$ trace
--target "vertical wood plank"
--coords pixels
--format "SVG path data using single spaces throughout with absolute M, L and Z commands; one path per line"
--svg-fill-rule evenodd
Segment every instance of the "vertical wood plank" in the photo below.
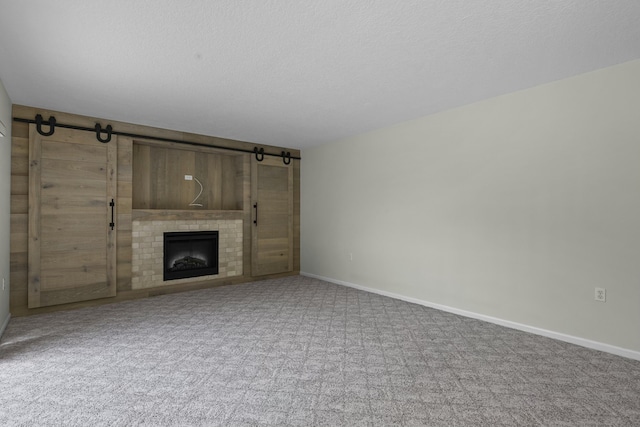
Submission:
M 300 231 L 301 227 L 300 208 L 300 160 L 292 160 L 293 172 L 293 270 L 300 272 Z
M 174 150 L 164 149 L 165 155 L 166 173 L 164 183 L 164 190 L 163 204 L 169 206 L 169 209 L 187 209 L 188 202 L 182 206 L 179 196 L 181 189 L 183 188 L 184 176 L 180 174 L 181 168 L 181 159 L 184 155 L 184 151 L 180 150 L 176 150 L 179 152 L 173 153 Z
M 118 148 L 117 195 L 118 201 L 116 237 L 116 293 L 131 290 L 132 256 L 132 233 L 133 169 L 133 153 L 134 147 L 132 138 L 128 137 L 118 136 Z
M 107 267 L 106 276 L 107 280 L 106 284 L 109 289 L 107 296 L 116 296 L 117 260 L 117 234 L 116 227 L 118 226 L 117 219 L 117 208 L 116 204 L 117 198 L 117 176 L 118 164 L 117 160 L 118 146 L 118 135 L 112 137 L 111 141 L 106 144 L 107 148 L 107 184 L 106 188 L 107 198 L 107 216 L 114 225 L 113 227 L 109 226 L 106 231 L 107 247 Z M 109 206 L 112 202 L 114 206 Z
M 209 196 L 212 199 L 211 210 L 219 210 L 223 209 L 222 198 L 223 187 L 222 184 L 222 156 L 215 154 L 207 155 L 207 161 L 208 177 L 210 185 Z
M 189 206 L 199 192 L 200 188 L 196 181 L 196 178 L 206 185 L 206 179 L 199 170 L 196 169 L 196 159 L 195 152 L 183 150 L 174 150 L 175 159 L 174 161 L 179 167 L 176 178 L 175 186 L 168 184 L 171 189 L 178 192 L 174 194 L 174 198 L 179 201 L 176 209 L 201 209 L 206 208 L 206 195 L 202 194 L 194 203 L 204 205 L 200 207 Z M 191 175 L 194 179 L 190 181 L 185 180 L 184 175 Z M 166 178 L 171 182 L 171 177 Z
M 132 168 L 133 200 L 136 202 L 132 205 L 136 209 L 151 209 L 151 160 L 150 147 L 146 145 L 132 143 Z
M 29 137 L 29 167 L 30 171 L 29 184 L 29 211 L 28 234 L 28 252 L 29 256 L 28 269 L 28 308 L 39 307 L 41 303 L 40 280 L 41 227 L 40 217 L 41 182 L 41 149 L 40 136 L 37 132 L 34 124 L 31 123 Z
M 287 167 L 288 175 L 288 216 L 287 225 L 289 229 L 288 242 L 288 271 L 292 271 L 293 267 L 294 237 L 293 229 L 294 227 L 294 172 L 294 165 L 290 163 Z
M 157 209 L 164 208 L 163 205 L 166 199 L 166 182 L 155 177 L 166 177 L 167 173 L 166 163 L 167 161 L 167 150 L 163 149 L 157 149 L 153 148 L 150 153 L 150 168 L 149 166 L 150 176 L 149 181 L 151 198 L 150 205 L 150 209 Z
M 230 210 L 237 209 L 236 196 L 236 188 L 235 184 L 236 172 L 234 156 L 222 156 L 222 210 Z
M 251 253 L 252 237 L 251 233 L 253 224 L 251 220 L 252 211 L 251 202 L 251 159 L 250 155 L 246 154 L 241 156 L 240 155 L 238 173 L 242 173 L 242 191 L 241 189 L 242 202 L 241 206 L 244 214 L 243 225 L 243 272 L 245 276 L 251 276 Z

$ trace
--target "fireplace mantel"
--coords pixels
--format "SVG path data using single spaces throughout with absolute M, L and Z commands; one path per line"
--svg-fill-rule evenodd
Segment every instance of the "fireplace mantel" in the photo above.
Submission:
M 244 220 L 245 212 L 241 210 L 173 210 L 158 209 L 132 209 L 132 219 L 141 221 L 164 220 Z

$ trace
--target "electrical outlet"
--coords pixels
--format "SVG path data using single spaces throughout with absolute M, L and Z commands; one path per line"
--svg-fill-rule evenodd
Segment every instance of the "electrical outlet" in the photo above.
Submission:
M 595 288 L 595 294 L 594 298 L 596 301 L 605 302 L 606 302 L 606 289 L 602 288 Z
M 184 175 L 184 179 L 188 181 L 193 180 L 193 176 L 191 175 Z
M 2 281 L 2 289 L 4 292 L 5 288 L 5 278 L 3 278 Z
M 350 261 L 353 261 L 353 253 L 349 253 Z

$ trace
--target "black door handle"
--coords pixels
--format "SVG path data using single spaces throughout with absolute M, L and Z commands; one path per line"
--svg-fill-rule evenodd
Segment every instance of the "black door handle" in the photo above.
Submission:
M 257 201 L 253 206 L 255 210 L 255 220 L 253 222 L 257 227 L 258 221 L 257 223 L 258 217 L 258 206 Z
M 111 199 L 111 201 L 109 204 L 109 205 L 111 208 L 111 221 L 109 225 L 111 229 L 112 230 L 113 230 L 115 225 L 114 220 L 114 205 L 115 207 L 114 199 Z

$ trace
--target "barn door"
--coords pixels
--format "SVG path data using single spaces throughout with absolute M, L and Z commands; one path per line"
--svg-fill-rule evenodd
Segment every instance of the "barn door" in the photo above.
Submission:
M 107 143 L 97 141 L 95 133 L 59 128 L 50 136 L 41 136 L 32 123 L 30 127 L 29 156 L 30 165 L 29 190 L 28 308 L 33 308 L 114 296 L 116 292 L 116 243 L 115 220 L 115 206 L 110 206 L 116 197 L 116 172 L 117 136 Z
M 292 271 L 293 267 L 293 166 L 284 164 L 281 158 L 266 158 L 259 162 L 253 157 L 252 162 L 252 183 L 251 187 L 253 212 L 252 235 L 252 275 L 257 276 Z

